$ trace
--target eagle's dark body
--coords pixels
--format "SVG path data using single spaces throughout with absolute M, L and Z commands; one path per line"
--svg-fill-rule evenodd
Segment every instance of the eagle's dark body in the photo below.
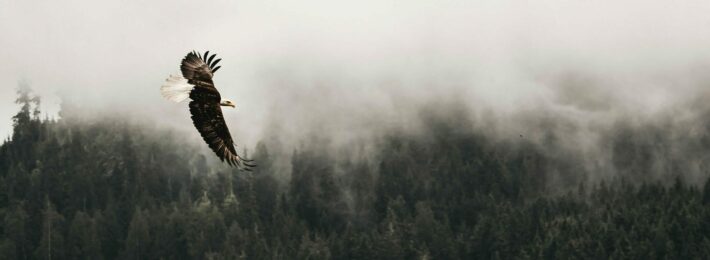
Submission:
M 204 140 L 222 161 L 225 161 L 231 165 L 247 170 L 251 167 L 255 167 L 250 161 L 239 156 L 237 152 L 229 130 L 225 122 L 220 103 L 222 99 L 220 94 L 214 85 L 212 78 L 214 73 L 221 67 L 216 64 L 222 59 L 214 60 L 215 54 L 209 57 L 209 51 L 202 55 L 195 52 L 191 52 L 186 55 L 180 66 L 183 77 L 186 79 L 188 84 L 193 85 L 189 93 L 190 102 L 189 105 L 192 121 Z

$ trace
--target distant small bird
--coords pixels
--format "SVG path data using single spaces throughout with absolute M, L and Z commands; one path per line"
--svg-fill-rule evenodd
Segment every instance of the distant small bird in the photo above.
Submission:
M 252 160 L 248 160 L 238 155 L 230 133 L 223 116 L 221 106 L 236 107 L 232 100 L 222 99 L 212 80 L 213 74 L 222 66 L 216 66 L 221 59 L 214 60 L 216 53 L 209 56 L 209 50 L 202 55 L 193 51 L 187 54 L 180 64 L 182 76 L 170 75 L 165 84 L 161 88 L 162 95 L 167 99 L 179 103 L 190 97 L 189 105 L 192 121 L 204 140 L 222 161 L 226 160 L 228 164 L 250 172 L 250 167 L 256 167 Z

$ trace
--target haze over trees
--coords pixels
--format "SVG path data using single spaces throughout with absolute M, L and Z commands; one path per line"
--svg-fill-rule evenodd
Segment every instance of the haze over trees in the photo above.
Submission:
M 252 174 L 224 167 L 199 145 L 177 137 L 169 130 L 148 127 L 118 118 L 85 121 L 72 119 L 76 112 L 64 107 L 61 120 L 41 118 L 39 97 L 32 96 L 28 88 L 20 88 L 17 101 L 21 108 L 13 118 L 14 134 L 0 146 L 0 259 L 440 259 L 619 258 L 649 259 L 656 258 L 689 259 L 710 256 L 710 183 L 689 183 L 683 172 L 692 170 L 683 161 L 710 152 L 710 131 L 683 139 L 666 134 L 661 126 L 622 127 L 609 134 L 614 167 L 619 169 L 617 177 L 591 182 L 581 174 L 583 161 L 573 155 L 549 154 L 548 148 L 525 140 L 501 141 L 465 127 L 472 122 L 454 108 L 446 117 L 422 108 L 421 115 L 427 126 L 416 133 L 392 131 L 382 133 L 376 141 L 375 150 L 365 153 L 362 147 L 352 146 L 333 152 L 323 138 L 313 137 L 283 159 L 275 140 L 260 142 L 250 154 L 259 164 Z M 667 160 L 667 175 L 641 182 L 654 161 Z M 688 144 L 686 156 L 659 153 L 680 140 Z M 708 163 L 698 163 L 693 170 L 708 174 Z

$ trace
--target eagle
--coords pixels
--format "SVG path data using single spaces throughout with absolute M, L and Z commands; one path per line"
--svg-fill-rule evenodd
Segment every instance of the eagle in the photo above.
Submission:
M 224 118 L 221 106 L 235 108 L 234 101 L 222 98 L 213 81 L 213 74 L 222 67 L 217 65 L 221 59 L 214 59 L 216 54 L 209 55 L 209 50 L 202 54 L 192 51 L 183 58 L 180 67 L 181 75 L 170 75 L 166 80 L 165 84 L 161 86 L 161 95 L 167 99 L 178 103 L 190 98 L 189 108 L 194 125 L 204 140 L 208 145 L 223 162 L 225 161 L 230 165 L 249 171 L 256 166 L 252 160 L 245 159 L 239 155 Z

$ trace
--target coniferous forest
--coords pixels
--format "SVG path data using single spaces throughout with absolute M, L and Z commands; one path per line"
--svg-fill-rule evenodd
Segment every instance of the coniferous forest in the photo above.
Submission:
M 465 119 L 421 112 L 427 127 L 415 133 L 383 132 L 370 150 L 354 146 L 333 151 L 327 148 L 327 140 L 307 138 L 300 147 L 284 152 L 275 140 L 264 140 L 248 153 L 260 165 L 249 173 L 226 167 L 206 152 L 203 144 L 185 141 L 175 132 L 112 117 L 105 120 L 73 120 L 71 109 L 61 110 L 59 119 L 44 118 L 39 110 L 39 98 L 21 89 L 17 99 L 20 109 L 13 118 L 14 132 L 0 147 L 0 258 L 5 259 L 605 259 L 700 259 L 710 256 L 710 182 L 694 183 L 684 178 L 683 158 L 669 158 L 668 177 L 639 181 L 663 153 L 653 153 L 674 142 L 688 142 L 696 155 L 710 152 L 710 131 L 684 139 L 665 136 L 660 127 L 630 127 L 610 133 L 612 160 L 620 174 L 598 181 L 565 175 L 584 170 L 579 159 L 549 154 L 541 145 L 523 140 L 501 141 L 465 127 Z M 708 162 L 702 162 L 693 168 L 708 174 Z

